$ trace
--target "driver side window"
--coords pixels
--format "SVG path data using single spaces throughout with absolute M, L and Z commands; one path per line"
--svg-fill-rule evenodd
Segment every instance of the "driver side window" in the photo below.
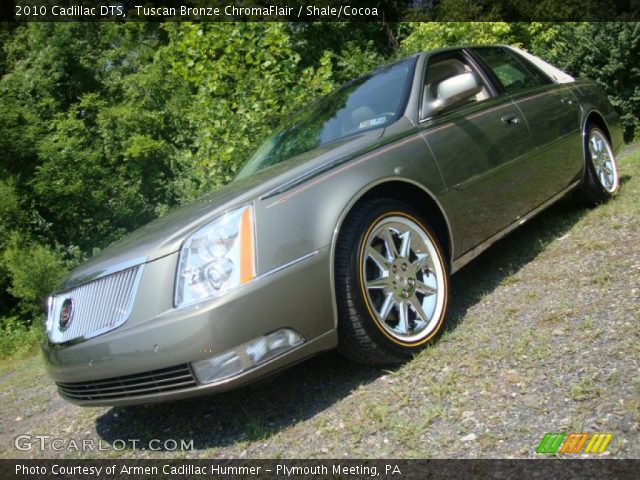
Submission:
M 466 73 L 474 73 L 481 86 L 480 91 L 474 95 L 467 98 L 464 102 L 456 104 L 456 106 L 466 105 L 484 100 L 491 96 L 486 86 L 477 72 L 469 63 L 460 52 L 448 52 L 444 54 L 437 55 L 429 59 L 425 74 L 425 80 L 423 88 L 422 109 L 422 119 L 427 118 L 431 116 L 435 113 L 431 107 L 437 99 L 439 85 L 445 80 Z

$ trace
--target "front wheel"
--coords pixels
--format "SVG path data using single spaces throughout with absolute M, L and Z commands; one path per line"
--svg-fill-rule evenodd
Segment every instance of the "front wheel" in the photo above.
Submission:
M 595 126 L 590 126 L 587 131 L 585 150 L 586 154 L 585 163 L 585 171 L 583 181 L 579 191 L 581 201 L 588 206 L 594 206 L 604 202 L 616 193 L 619 188 L 619 178 L 617 165 L 613 151 L 608 139 L 604 132 Z
M 375 200 L 358 206 L 350 214 L 341 230 L 336 251 L 336 281 L 339 316 L 339 350 L 350 359 L 367 364 L 390 364 L 403 362 L 419 351 L 442 331 L 448 303 L 448 274 L 443 250 L 433 231 L 417 212 L 403 203 L 393 200 Z

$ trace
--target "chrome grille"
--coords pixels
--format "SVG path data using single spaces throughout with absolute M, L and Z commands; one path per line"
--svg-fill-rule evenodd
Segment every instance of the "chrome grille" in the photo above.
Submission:
M 62 343 L 80 338 L 90 338 L 111 330 L 121 325 L 128 319 L 133 303 L 137 287 L 142 271 L 142 264 L 95 280 L 58 294 L 50 299 L 47 323 L 47 329 L 50 340 L 54 343 Z M 63 305 L 71 299 L 71 318 L 66 329 L 61 328 L 61 316 Z
M 57 383 L 58 387 L 62 395 L 79 400 L 111 400 L 164 392 L 196 386 L 198 385 L 188 365 L 185 364 L 138 374 L 93 381 L 73 383 Z

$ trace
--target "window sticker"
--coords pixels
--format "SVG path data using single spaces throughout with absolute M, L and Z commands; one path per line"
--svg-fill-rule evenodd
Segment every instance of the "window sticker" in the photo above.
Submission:
M 359 129 L 367 128 L 373 126 L 380 125 L 386 122 L 386 116 L 376 118 L 360 122 L 359 127 Z

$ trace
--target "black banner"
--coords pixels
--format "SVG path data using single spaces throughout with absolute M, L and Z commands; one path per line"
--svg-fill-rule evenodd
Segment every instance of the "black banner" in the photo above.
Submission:
M 0 479 L 44 480 L 55 479 L 128 479 L 132 480 L 163 479 L 181 480 L 186 479 L 303 479 L 367 479 L 371 478 L 388 479 L 418 479 L 449 480 L 453 478 L 476 479 L 516 479 L 537 478 L 592 479 L 610 478 L 621 479 L 635 479 L 640 468 L 640 460 L 548 459 L 530 460 L 309 460 L 113 460 L 0 460 Z
M 640 17 L 640 0 L 583 0 L 579 2 L 567 2 L 563 0 L 520 1 L 506 0 L 325 0 L 16 0 L 2 3 L 0 7 L 0 20 L 13 22 L 66 21 L 184 21 L 211 22 L 238 21 L 276 21 L 299 22 L 324 21 L 355 22 L 438 21 L 505 21 L 509 22 L 554 21 L 638 21 Z

